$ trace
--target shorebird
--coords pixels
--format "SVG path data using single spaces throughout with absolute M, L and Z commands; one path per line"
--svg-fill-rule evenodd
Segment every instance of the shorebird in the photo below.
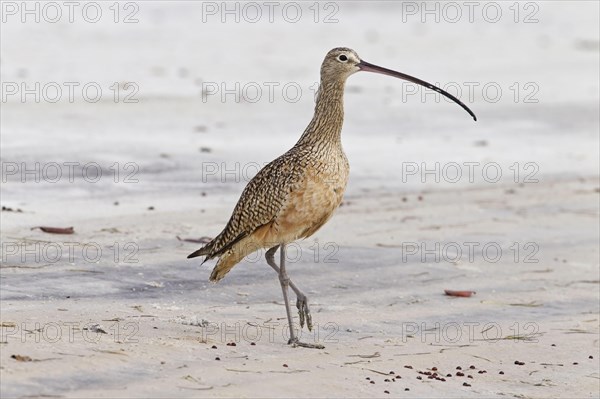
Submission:
M 296 293 L 300 327 L 302 329 L 305 323 L 310 332 L 313 326 L 307 297 L 290 279 L 286 271 L 286 245 L 296 240 L 310 237 L 329 220 L 340 204 L 348 181 L 349 164 L 341 144 L 341 133 L 343 122 L 343 98 L 345 83 L 349 76 L 360 71 L 374 72 L 410 81 L 435 91 L 451 99 L 463 108 L 476 120 L 475 114 L 457 98 L 437 87 L 417 78 L 363 61 L 353 49 L 339 47 L 328 52 L 321 66 L 320 75 L 321 79 L 316 101 L 314 116 L 296 144 L 288 151 L 261 169 L 245 188 L 224 230 L 203 247 L 189 255 L 188 259 L 205 255 L 204 261 L 218 257 L 219 259 L 210 276 L 210 281 L 216 282 L 220 280 L 247 255 L 259 250 L 267 249 L 265 256 L 267 262 L 278 274 L 286 310 L 290 338 L 288 344 L 305 347 L 324 348 L 320 345 L 300 342 L 294 329 L 291 309 L 288 294 L 288 286 Z M 279 248 L 280 254 L 279 266 L 275 261 L 275 253 Z

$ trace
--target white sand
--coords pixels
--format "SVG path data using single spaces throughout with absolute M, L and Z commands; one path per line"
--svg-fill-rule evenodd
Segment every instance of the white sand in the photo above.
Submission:
M 199 2 L 161 8 L 159 3 L 139 2 L 139 24 L 90 23 L 24 24 L 10 19 L 2 25 L 2 82 L 98 82 L 105 90 L 101 102 L 20 102 L 17 96 L 2 103 L 2 205 L 24 212 L 2 212 L 0 395 L 4 397 L 209 397 L 598 397 L 600 385 L 599 346 L 599 99 L 598 4 L 594 2 L 539 2 L 538 24 L 514 24 L 507 3 L 501 3 L 506 17 L 499 22 L 420 23 L 416 18 L 403 23 L 400 4 L 339 3 L 338 24 L 315 24 L 307 17 L 297 23 L 203 23 Z M 497 83 L 505 93 L 496 104 L 479 94 L 469 104 L 480 118 L 476 124 L 457 105 L 411 97 L 402 101 L 402 82 L 363 73 L 349 78 L 343 143 L 351 163 L 351 178 L 344 205 L 327 225 L 312 238 L 290 249 L 289 274 L 310 298 L 316 331 L 303 331 L 303 340 L 323 342 L 325 350 L 292 349 L 286 345 L 284 311 L 277 277 L 259 255 L 240 264 L 218 286 L 207 282 L 212 265 L 184 259 L 200 245 L 175 239 L 216 235 L 226 222 L 247 178 L 294 143 L 312 114 L 310 89 L 325 51 L 340 44 L 353 47 L 367 60 L 432 81 Z M 305 90 L 300 101 L 221 102 L 218 98 L 201 99 L 202 83 L 295 82 Z M 66 174 L 56 183 L 6 171 L 23 163 L 43 167 L 67 162 L 98 163 L 104 174 L 96 184 L 84 180 L 77 166 L 73 183 Z M 139 104 L 113 103 L 110 84 L 131 81 L 139 85 Z M 538 103 L 524 103 L 524 91 L 515 103 L 510 85 L 536 83 Z M 53 235 L 29 228 L 42 225 L 75 228 L 75 235 Z M 477 291 L 471 299 L 443 296 L 444 289 Z M 436 367 L 445 382 L 418 373 Z M 421 172 L 440 163 L 440 180 Z M 490 165 L 502 170 L 502 179 L 489 183 L 491 174 Z M 464 176 L 454 184 L 450 168 L 457 164 Z M 465 162 L 476 166 L 472 182 Z M 391 382 L 390 370 L 403 377 Z

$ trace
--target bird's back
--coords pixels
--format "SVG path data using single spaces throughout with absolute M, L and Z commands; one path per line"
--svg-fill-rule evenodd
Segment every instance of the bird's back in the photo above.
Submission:
M 297 145 L 261 169 L 244 189 L 228 223 L 221 233 L 204 247 L 188 257 L 206 256 L 205 260 L 221 257 L 211 276 L 211 280 L 219 280 L 237 263 L 247 255 L 262 248 L 268 248 L 312 235 L 329 219 L 341 201 L 348 177 L 348 163 L 341 146 L 337 147 L 316 149 L 312 146 Z

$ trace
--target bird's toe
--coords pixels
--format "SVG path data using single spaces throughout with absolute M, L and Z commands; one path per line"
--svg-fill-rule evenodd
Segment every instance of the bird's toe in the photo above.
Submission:
M 312 331 L 313 324 L 307 297 L 305 296 L 298 296 L 296 305 L 298 309 L 300 326 L 302 329 L 306 323 L 308 331 Z

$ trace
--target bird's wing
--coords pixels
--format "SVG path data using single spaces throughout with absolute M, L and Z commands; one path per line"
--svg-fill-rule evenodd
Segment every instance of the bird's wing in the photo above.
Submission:
M 284 207 L 294 186 L 301 178 L 301 168 L 293 164 L 295 158 L 284 155 L 276 159 L 264 167 L 257 174 L 247 185 L 241 195 L 229 221 L 221 233 L 205 246 L 188 256 L 188 258 L 205 255 L 205 260 L 211 259 L 222 254 L 242 239 L 250 235 L 257 229 L 275 220 L 280 212 Z

